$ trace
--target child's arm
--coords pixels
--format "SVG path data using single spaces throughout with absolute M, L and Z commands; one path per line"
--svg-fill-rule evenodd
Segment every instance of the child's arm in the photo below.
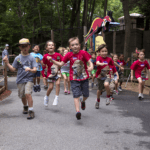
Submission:
M 118 67 L 119 67 L 120 70 L 124 70 L 124 67 L 120 66 L 117 62 L 114 62 L 114 65 Z
M 87 70 L 89 71 L 89 72 L 93 70 L 93 64 L 90 59 L 88 62 L 89 65 Z
M 133 79 L 133 70 L 131 70 L 131 82 Z
M 129 56 L 126 61 L 126 65 L 130 60 Z
M 16 67 L 15 69 L 12 65 L 11 66 L 8 60 L 7 54 L 3 59 L 3 60 L 6 64 L 10 70 L 11 71 L 13 72 L 16 71 Z
M 98 60 L 96 63 L 97 66 L 103 66 L 108 64 L 106 63 L 100 63 Z
M 29 71 L 32 73 L 36 73 L 37 72 L 37 68 L 36 67 L 32 67 L 34 68 L 32 69 L 28 67 L 26 68 L 25 69 L 26 72 Z
M 52 59 L 52 57 L 48 56 L 47 55 L 47 59 L 53 63 L 54 64 L 60 67 L 62 67 L 65 63 L 63 61 L 59 62 Z

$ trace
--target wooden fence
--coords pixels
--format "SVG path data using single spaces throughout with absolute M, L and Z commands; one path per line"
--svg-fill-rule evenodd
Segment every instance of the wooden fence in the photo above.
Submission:
M 7 91 L 7 67 L 5 64 L 4 66 L 0 66 L 0 72 L 2 72 L 2 74 L 4 70 L 4 74 L 5 75 L 0 75 L 0 83 L 4 81 L 3 85 L 0 86 L 0 94 L 4 92 L 6 89 Z

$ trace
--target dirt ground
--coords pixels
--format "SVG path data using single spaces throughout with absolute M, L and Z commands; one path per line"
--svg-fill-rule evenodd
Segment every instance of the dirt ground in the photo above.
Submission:
M 132 82 L 134 83 L 128 82 L 128 83 L 125 89 L 126 82 L 125 81 L 122 85 L 122 89 L 133 91 L 137 93 L 138 93 L 138 83 Z M 150 93 L 150 87 L 145 86 L 144 91 L 143 95 L 144 94 L 149 95 Z

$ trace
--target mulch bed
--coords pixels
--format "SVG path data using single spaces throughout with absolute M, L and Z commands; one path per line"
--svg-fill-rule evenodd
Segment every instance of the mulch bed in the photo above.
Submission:
M 9 90 L 5 90 L 4 92 L 0 94 L 0 101 L 1 101 L 9 96 L 10 96 L 10 95 L 12 91 Z

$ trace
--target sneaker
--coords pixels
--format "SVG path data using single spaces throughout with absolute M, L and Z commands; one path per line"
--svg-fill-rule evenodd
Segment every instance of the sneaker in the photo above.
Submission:
M 48 106 L 49 98 L 50 97 L 46 96 L 44 98 L 44 105 L 47 106 Z
M 119 91 L 122 91 L 122 89 L 120 85 L 118 88 Z
M 46 91 L 48 88 L 48 86 L 45 85 L 44 88 Z
M 81 118 L 81 113 L 79 112 L 77 112 L 76 115 L 77 120 L 80 120 Z
M 142 100 L 142 94 L 140 92 L 138 96 L 139 100 Z
M 81 104 L 81 109 L 84 110 L 85 110 L 86 106 L 85 101 L 82 101 Z
M 67 91 L 64 91 L 64 94 L 67 95 Z
M 144 96 L 141 92 L 141 96 L 143 100 L 144 98 Z
M 91 86 L 92 89 L 94 87 L 94 83 L 92 83 Z
M 109 98 L 106 98 L 106 105 L 109 105 L 111 100 L 110 96 Z
M 37 85 L 37 91 L 40 92 L 41 90 L 40 85 Z
M 57 104 L 58 106 L 58 100 L 59 99 L 55 98 L 52 105 L 56 106 Z
M 29 119 L 29 120 L 34 118 L 35 117 L 34 112 L 35 111 L 29 111 L 29 115 L 28 115 L 27 119 Z
M 95 106 L 96 109 L 99 109 L 99 104 L 101 103 L 96 101 Z
M 37 86 L 35 84 L 33 87 L 34 92 L 37 92 Z
M 111 101 L 114 100 L 113 96 L 110 96 Z
M 23 114 L 28 114 L 28 106 L 23 106 Z
M 119 95 L 119 93 L 116 89 L 116 95 Z

